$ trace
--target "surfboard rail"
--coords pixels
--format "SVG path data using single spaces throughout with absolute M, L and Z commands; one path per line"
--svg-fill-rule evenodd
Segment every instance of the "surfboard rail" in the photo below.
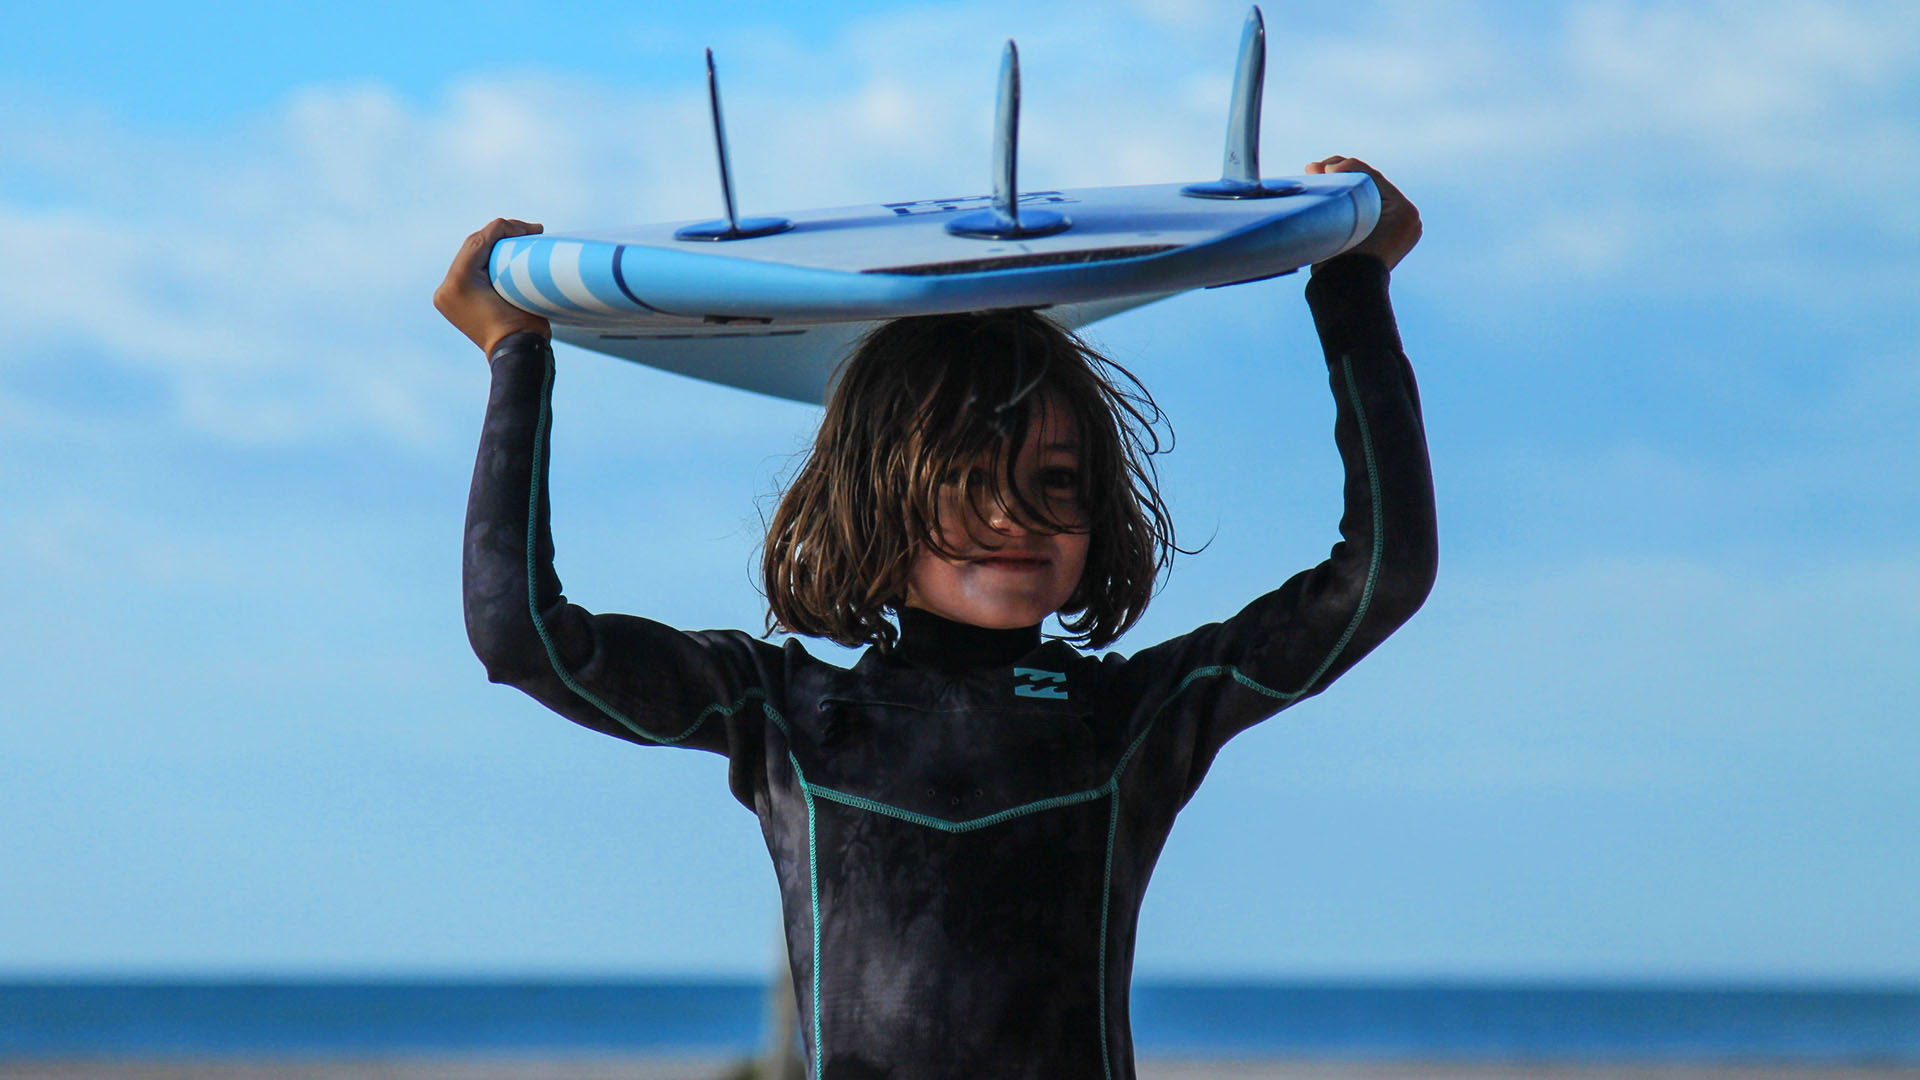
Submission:
M 798 213 L 786 232 L 723 248 L 672 239 L 681 222 L 614 230 L 562 231 L 502 240 L 494 249 L 490 268 L 496 288 L 513 304 L 557 322 L 580 327 L 643 329 L 751 322 L 806 325 L 958 311 L 1081 303 L 1120 296 L 1164 294 L 1273 276 L 1334 255 L 1362 239 L 1378 218 L 1378 191 L 1363 173 L 1300 177 L 1299 194 L 1252 203 L 1180 199 L 1180 185 L 1152 185 L 1046 193 L 1075 209 L 1072 232 L 985 245 L 949 235 L 937 210 L 901 217 L 887 204 Z M 977 199 L 945 200 L 951 214 L 966 211 Z

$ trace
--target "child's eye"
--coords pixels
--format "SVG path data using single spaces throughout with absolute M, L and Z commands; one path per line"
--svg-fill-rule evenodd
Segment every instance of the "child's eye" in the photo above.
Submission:
M 1046 469 L 1042 474 L 1042 482 L 1048 490 L 1070 490 L 1077 489 L 1078 475 L 1076 470 L 1063 467 Z

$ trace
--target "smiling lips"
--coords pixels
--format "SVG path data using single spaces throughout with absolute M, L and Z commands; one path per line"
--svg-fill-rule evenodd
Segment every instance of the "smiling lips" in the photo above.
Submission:
M 1041 556 L 992 556 L 973 560 L 974 564 L 1012 571 L 1035 571 L 1043 569 L 1049 565 L 1049 560 Z

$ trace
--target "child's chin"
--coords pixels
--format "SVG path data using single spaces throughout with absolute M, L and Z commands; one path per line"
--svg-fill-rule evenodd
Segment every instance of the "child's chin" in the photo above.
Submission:
M 998 605 L 991 609 L 977 612 L 975 618 L 967 620 L 981 627 L 992 629 L 1014 629 L 1032 626 L 1044 620 L 1049 611 L 1044 610 L 1044 604 L 1036 602 Z

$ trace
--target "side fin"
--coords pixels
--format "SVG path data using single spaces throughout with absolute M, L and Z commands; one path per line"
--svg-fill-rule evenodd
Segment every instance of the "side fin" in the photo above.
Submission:
M 1302 185 L 1288 181 L 1262 182 L 1259 168 L 1259 138 L 1266 52 L 1264 20 L 1260 8 L 1256 5 L 1251 8 L 1243 25 L 1231 100 L 1221 180 L 1189 185 L 1181 189 L 1184 195 L 1207 198 L 1263 198 L 1294 194 L 1303 190 Z
M 1017 153 L 1020 94 L 1019 62 L 1016 43 L 1010 39 L 1005 49 L 1000 72 L 995 131 L 993 205 L 991 209 L 963 215 L 947 222 L 947 231 L 955 235 L 975 239 L 1013 239 L 1050 235 L 1071 227 L 1070 219 L 1058 213 L 1036 209 L 1020 210 L 1017 188 Z
M 793 227 L 792 221 L 782 218 L 756 218 L 740 219 L 737 215 L 731 176 L 730 156 L 724 129 L 719 89 L 712 51 L 710 47 L 705 51 L 709 92 L 723 201 L 726 219 L 686 226 L 676 231 L 675 239 L 713 241 L 743 239 L 783 232 Z

